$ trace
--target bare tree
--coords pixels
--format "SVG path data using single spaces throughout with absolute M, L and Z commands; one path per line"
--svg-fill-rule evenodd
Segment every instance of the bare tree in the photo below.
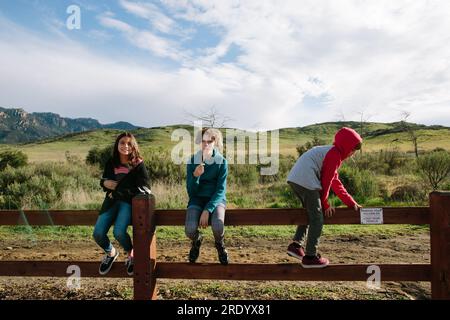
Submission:
M 198 113 L 193 113 L 186 111 L 184 111 L 190 122 L 201 121 L 204 127 L 219 128 L 223 128 L 230 122 L 235 120 L 231 118 L 218 111 L 215 106 L 213 106 L 207 110 L 203 110 Z
M 360 135 L 363 136 L 364 136 L 365 132 L 365 130 L 364 132 L 365 125 L 372 116 L 371 114 L 367 114 L 365 109 L 355 112 L 360 116 Z
M 337 120 L 337 121 L 341 122 L 345 122 L 346 121 L 345 114 L 342 109 L 341 110 L 337 112 L 335 116 Z
M 402 109 L 401 114 L 402 119 L 400 123 L 403 129 L 405 129 L 411 142 L 413 143 L 415 155 L 417 159 L 419 157 L 418 150 L 418 139 L 414 126 L 413 126 L 407 122 L 407 119 L 411 116 L 411 112 Z
M 365 133 L 365 125 L 372 116 L 371 114 L 366 114 L 365 112 L 367 111 L 364 109 L 356 112 L 360 117 L 360 133 L 361 137 L 364 137 Z M 361 154 L 363 153 L 363 149 L 361 146 L 360 152 Z

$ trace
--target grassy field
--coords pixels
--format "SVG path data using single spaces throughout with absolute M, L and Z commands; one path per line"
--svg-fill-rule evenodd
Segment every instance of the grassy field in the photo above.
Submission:
M 85 159 L 89 149 L 96 147 L 104 147 L 113 143 L 120 131 L 116 130 L 106 129 L 72 134 L 28 144 L 16 145 L 0 145 L 0 150 L 7 149 L 20 149 L 28 155 L 30 162 L 57 161 L 65 161 L 67 151 L 73 156 L 77 156 L 81 159 Z M 279 148 L 280 154 L 297 156 L 296 146 L 302 145 L 316 137 L 320 138 L 328 143 L 332 143 L 334 133 L 344 124 L 334 123 L 321 124 L 300 128 L 287 128 L 279 130 Z M 133 130 L 142 149 L 161 147 L 168 151 L 180 142 L 171 140 L 172 132 L 176 129 L 185 129 L 192 132 L 192 127 L 184 125 Z M 413 152 L 413 146 L 406 132 L 388 133 L 373 137 L 369 135 L 364 141 L 364 151 L 376 151 L 396 148 L 404 152 Z M 429 129 L 420 129 L 416 131 L 420 151 L 429 151 L 439 147 L 450 150 L 450 128 L 435 129 L 431 128 Z M 369 123 L 364 126 L 364 132 L 370 133 L 379 130 L 391 129 L 394 125 L 378 123 Z M 346 123 L 358 130 L 358 123 Z
M 69 239 L 75 241 L 92 241 L 93 226 L 42 226 L 38 227 L 24 226 L 0 226 L 0 241 L 5 241 L 14 238 L 19 242 L 36 241 L 61 241 Z M 394 237 L 400 235 L 423 233 L 429 232 L 429 226 L 405 225 L 382 225 L 378 226 L 374 225 L 325 225 L 323 235 L 326 236 L 352 236 L 356 237 L 366 235 L 374 235 L 386 237 Z M 291 238 L 295 232 L 295 226 L 226 226 L 226 233 L 227 237 L 235 240 L 252 238 L 261 239 L 284 239 Z M 184 227 L 178 226 L 165 226 L 163 227 L 158 227 L 156 233 L 159 240 L 176 240 L 185 239 Z M 213 240 L 211 229 L 207 228 L 204 232 L 206 239 Z M 110 230 L 110 236 L 113 240 L 112 233 Z
M 370 137 L 365 140 L 365 150 L 370 151 L 377 151 L 384 149 L 396 147 L 403 152 L 413 152 L 413 145 L 410 140 L 407 133 L 393 133 L 374 137 Z M 438 147 L 448 150 L 450 150 L 450 129 L 441 129 L 439 130 L 418 130 L 416 133 L 418 138 L 419 151 L 430 151 Z

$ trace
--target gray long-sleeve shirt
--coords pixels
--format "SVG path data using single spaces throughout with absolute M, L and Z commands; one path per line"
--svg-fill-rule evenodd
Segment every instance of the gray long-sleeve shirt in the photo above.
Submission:
M 325 157 L 328 152 L 333 146 L 329 145 L 327 146 L 316 146 L 309 150 L 301 156 L 296 162 L 294 166 L 291 170 L 288 176 L 287 180 L 310 190 L 322 190 L 321 179 L 321 173 L 323 162 Z

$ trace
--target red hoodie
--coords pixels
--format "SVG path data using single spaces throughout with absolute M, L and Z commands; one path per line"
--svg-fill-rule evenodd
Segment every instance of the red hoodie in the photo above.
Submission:
M 344 127 L 337 132 L 334 140 L 333 147 L 329 150 L 324 159 L 321 171 L 321 183 L 322 187 L 321 194 L 321 201 L 323 210 L 329 209 L 328 197 L 331 188 L 338 197 L 349 207 L 353 207 L 357 203 L 346 190 L 339 179 L 338 170 L 345 159 L 348 158 L 351 153 L 358 144 L 362 142 L 362 139 L 356 131 L 352 129 Z

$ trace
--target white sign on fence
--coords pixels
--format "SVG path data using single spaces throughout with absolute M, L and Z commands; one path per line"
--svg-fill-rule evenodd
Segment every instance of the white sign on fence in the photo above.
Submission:
M 381 208 L 361 208 L 360 211 L 361 224 L 383 224 L 383 209 Z

